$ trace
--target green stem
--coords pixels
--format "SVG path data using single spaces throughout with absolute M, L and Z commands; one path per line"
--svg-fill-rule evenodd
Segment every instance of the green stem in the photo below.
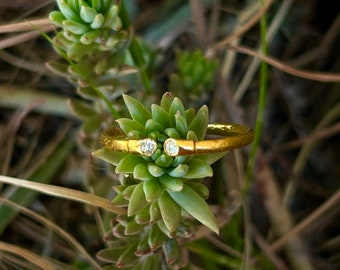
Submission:
M 264 115 L 266 102 L 267 91 L 268 71 L 268 67 L 265 62 L 261 62 L 260 69 L 260 86 L 259 91 L 258 110 L 256 118 L 255 131 L 255 136 L 254 141 L 251 148 L 249 160 L 247 167 L 245 178 L 245 194 L 247 194 L 250 184 L 254 169 L 255 162 L 257 151 L 259 146 L 262 133 Z M 268 54 L 267 40 L 266 42 L 267 22 L 266 14 L 263 14 L 260 21 L 261 45 L 261 50 L 264 55 Z
M 120 114 L 119 113 L 113 106 L 113 105 L 107 97 L 96 87 L 94 83 L 93 83 L 89 80 L 87 81 L 91 87 L 96 93 L 106 104 L 114 118 L 116 119 L 120 118 Z

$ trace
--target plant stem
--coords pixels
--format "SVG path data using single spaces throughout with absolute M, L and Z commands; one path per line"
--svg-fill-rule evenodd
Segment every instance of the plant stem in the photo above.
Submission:
M 260 83 L 258 105 L 258 109 L 256 119 L 255 130 L 255 134 L 254 141 L 251 147 L 250 155 L 245 177 L 245 194 L 247 194 L 254 169 L 255 162 L 257 151 L 259 146 L 262 133 L 264 115 L 266 102 L 267 91 L 268 71 L 268 67 L 265 62 L 261 62 L 260 69 Z M 265 12 L 261 18 L 260 23 L 261 45 L 260 45 L 262 53 L 267 56 L 268 50 L 266 37 L 267 27 L 267 20 Z M 263 0 L 260 1 L 263 2 Z

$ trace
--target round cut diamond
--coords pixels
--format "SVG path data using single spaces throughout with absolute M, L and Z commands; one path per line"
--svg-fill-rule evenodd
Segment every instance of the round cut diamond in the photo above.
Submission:
M 154 153 L 157 149 L 157 144 L 154 140 L 150 139 L 145 139 L 141 141 L 139 145 L 140 151 L 143 155 L 148 156 L 150 156 L 154 154 Z
M 179 148 L 177 144 L 175 139 L 169 138 L 164 142 L 164 149 L 165 153 L 169 156 L 177 156 L 179 152 Z

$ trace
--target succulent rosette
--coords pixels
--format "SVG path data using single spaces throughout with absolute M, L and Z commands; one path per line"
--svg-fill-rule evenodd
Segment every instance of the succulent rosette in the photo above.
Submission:
M 174 235 L 183 217 L 190 215 L 217 233 L 218 228 L 215 218 L 205 200 L 210 195 L 207 187 L 201 183 L 202 178 L 213 176 L 211 164 L 221 157 L 224 153 L 170 157 L 163 150 L 164 141 L 168 138 L 196 140 L 204 140 L 207 128 L 209 115 L 207 106 L 202 106 L 197 112 L 192 108 L 185 110 L 181 100 L 168 92 L 164 94 L 159 105 L 153 104 L 150 111 L 139 101 L 127 95 L 123 96 L 125 103 L 132 118 L 121 118 L 116 120 L 120 128 L 125 134 L 128 139 L 140 139 L 150 138 L 157 142 L 157 150 L 150 156 L 144 156 L 123 152 L 117 152 L 104 148 L 97 150 L 94 154 L 116 166 L 115 172 L 125 176 L 122 181 L 122 185 L 115 187 L 118 194 L 112 202 L 127 207 L 127 213 L 128 217 L 135 216 L 135 221 L 139 223 L 138 217 L 145 213 L 150 216 L 148 222 L 154 223 L 159 221 L 164 224 L 168 235 Z M 159 215 L 155 218 L 153 214 L 154 208 L 158 211 Z
M 193 224 L 189 218 L 191 216 L 218 234 L 218 226 L 214 216 L 205 200 L 209 195 L 208 188 L 202 183 L 202 179 L 213 175 L 211 164 L 226 153 L 216 153 L 173 157 L 166 154 L 163 148 L 165 140 L 169 138 L 196 140 L 203 140 L 207 130 L 209 114 L 207 106 L 202 106 L 197 112 L 192 108 L 186 110 L 180 99 L 168 92 L 163 95 L 160 105 L 152 104 L 151 111 L 137 100 L 127 95 L 122 96 L 132 118 L 121 118 L 116 120 L 119 127 L 124 133 L 127 139 L 141 140 L 149 138 L 157 142 L 157 148 L 151 156 L 145 156 L 123 152 L 118 152 L 105 148 L 97 150 L 94 155 L 114 165 L 116 173 L 122 174 L 120 185 L 114 187 L 117 194 L 113 201 L 115 205 L 127 207 L 127 215 L 118 217 L 112 225 L 113 235 L 120 239 L 111 242 L 115 245 L 122 246 L 122 242 L 133 251 L 129 257 L 134 263 L 139 257 L 162 247 L 168 264 L 176 261 L 179 249 L 175 237 L 189 237 L 194 233 Z M 104 260 L 114 262 L 118 265 L 129 265 L 125 259 L 113 258 L 120 252 L 114 252 L 112 247 L 99 252 L 98 256 Z M 108 140 L 109 132 L 104 134 L 102 140 Z
M 119 16 L 119 6 L 115 4 L 113 0 L 56 0 L 60 11 L 54 11 L 50 13 L 50 20 L 59 26 L 63 28 L 63 31 L 59 32 L 54 39 L 55 43 L 66 52 L 70 59 L 77 60 L 96 50 L 103 51 L 110 51 L 120 48 L 122 43 L 126 41 L 127 33 L 122 30 L 122 22 Z
M 207 94 L 212 88 L 214 81 L 214 74 L 218 66 L 218 61 L 215 59 L 209 59 L 204 56 L 201 50 L 197 50 L 192 52 L 186 51 L 176 51 L 176 60 L 177 72 L 170 75 L 170 87 L 176 90 L 175 94 L 182 96 L 187 99 L 192 100 L 202 99 L 203 95 L 207 96 Z

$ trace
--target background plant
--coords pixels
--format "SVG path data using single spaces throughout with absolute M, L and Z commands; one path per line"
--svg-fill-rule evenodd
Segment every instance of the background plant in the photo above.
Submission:
M 58 61 L 61 73 L 71 76 L 71 81 L 84 84 L 75 94 L 74 85 L 56 79 L 41 64 L 47 60 L 53 70 L 58 70 L 50 45 L 44 46 L 43 38 L 20 45 L 7 34 L 0 46 L 18 45 L 1 52 L 2 80 L 7 86 L 9 77 L 16 89 L 6 90 L 5 86 L 1 87 L 1 106 L 14 106 L 19 108 L 38 95 L 48 101 L 47 106 L 32 103 L 15 115 L 12 110 L 1 109 L 1 121 L 6 123 L 2 138 L 2 174 L 38 181 L 51 181 L 55 184 L 86 190 L 110 199 L 113 195 L 111 189 L 117 174 L 107 175 L 103 173 L 103 164 L 96 159 L 90 162 L 89 152 L 100 147 L 95 141 L 102 129 L 112 125 L 115 119 L 129 116 L 120 97 L 123 91 L 139 99 L 148 110 L 152 103 L 158 103 L 164 91 L 169 91 L 169 82 L 173 84 L 172 74 L 181 77 L 173 48 L 180 54 L 188 51 L 194 55 L 198 43 L 203 55 L 213 55 L 218 61 L 217 75 L 201 94 L 195 96 L 178 93 L 186 107 L 194 106 L 197 110 L 202 105 L 200 97 L 207 97 L 206 102 L 210 108 L 210 120 L 230 121 L 253 124 L 257 99 L 257 79 L 250 80 L 254 64 L 239 53 L 236 59 L 234 51 L 248 52 L 235 43 L 254 47 L 259 35 L 257 26 L 249 27 L 259 13 L 256 5 L 231 7 L 236 13 L 229 13 L 230 3 L 215 4 L 207 1 L 204 16 L 197 0 L 190 4 L 173 1 L 160 6 L 153 16 L 142 17 L 145 11 L 152 11 L 153 5 L 132 5 L 125 0 L 134 28 L 123 15 L 121 28 L 112 31 L 125 32 L 122 42 L 113 53 L 118 61 L 99 75 L 91 69 L 85 71 L 92 76 L 85 78 L 77 67 L 86 67 L 85 58 L 80 66 L 76 59 Z M 335 84 L 324 84 L 290 77 L 274 69 L 269 69 L 268 109 L 263 117 L 264 131 L 259 144 L 262 151 L 257 153 L 255 172 L 251 177 L 249 198 L 251 203 L 242 205 L 242 211 L 238 211 L 243 184 L 242 165 L 246 163 L 247 152 L 240 156 L 228 154 L 225 162 L 214 164 L 214 178 L 206 182 L 210 191 L 209 203 L 224 207 L 212 207 L 221 228 L 220 239 L 210 235 L 210 231 L 198 226 L 194 236 L 179 242 L 183 259 L 190 252 L 190 265 L 200 265 L 203 269 L 251 267 L 266 269 L 302 269 L 293 250 L 302 246 L 301 252 L 315 268 L 337 267 L 336 252 L 336 211 L 329 208 L 338 201 L 335 166 L 337 140 L 332 136 L 336 131 L 338 92 Z M 290 60 L 293 64 L 282 68 L 301 67 L 312 70 L 336 71 L 336 30 L 336 20 L 328 13 L 327 20 L 311 16 L 302 17 L 298 10 L 313 11 L 314 7 L 291 6 L 287 17 L 290 0 L 281 3 L 274 2 L 268 15 L 268 34 L 269 54 L 283 60 Z M 70 231 L 92 255 L 104 247 L 101 238 L 114 215 L 107 211 L 100 212 L 71 203 L 43 196 L 31 195 L 26 198 L 27 190 L 14 191 L 11 185 L 5 185 L 1 195 L 22 205 L 28 205 Z M 43 237 L 51 241 L 46 244 L 39 235 L 54 236 L 51 231 L 22 215 L 15 218 L 1 212 L 2 240 L 25 247 L 24 240 L 35 243 L 32 249 L 38 255 L 42 250 L 63 269 L 74 261 L 74 268 L 84 268 L 89 262 L 92 269 L 103 267 L 90 261 L 74 242 L 66 246 L 56 237 Z M 66 125 L 65 117 L 76 123 L 66 106 L 57 107 L 65 96 L 72 97 L 71 106 L 82 120 L 83 127 L 66 140 L 64 136 L 74 130 Z M 2 264 L 21 264 L 22 268 L 34 269 L 34 265 L 19 259 L 1 241 Z M 294 243 L 283 234 L 299 220 L 303 221 L 290 232 L 304 235 L 303 242 Z M 24 13 L 18 5 L 14 11 L 8 8 L 1 9 L 2 18 L 8 21 Z M 314 129 L 315 133 L 303 141 L 284 145 L 290 139 L 310 134 Z M 29 6 L 36 16 L 43 9 L 43 18 L 54 7 L 50 6 L 42 9 Z M 306 25 L 314 36 L 301 33 L 296 25 Z M 318 47 L 329 52 L 321 60 L 318 56 Z M 86 263 L 73 255 L 72 250 L 80 251 Z M 285 257 L 277 256 L 277 251 L 285 247 Z M 178 24 L 184 26 L 185 32 L 176 31 Z M 35 89 L 44 89 L 57 94 L 51 95 Z M 34 109 L 41 109 L 39 114 L 27 114 Z M 301 145 L 301 151 L 289 150 L 297 145 Z M 312 78 L 324 78 L 322 74 L 312 74 Z M 321 42 L 310 48 L 316 40 L 315 33 Z M 180 24 L 190 18 L 194 24 Z M 12 29 L 23 29 L 23 25 L 14 25 Z M 277 241 L 272 242 L 270 235 L 277 235 Z M 308 138 L 319 144 L 306 144 Z M 111 81 L 97 84 L 104 77 Z M 69 164 L 70 171 L 63 169 L 63 164 Z M 149 48 L 156 48 L 160 44 L 160 53 Z M 312 226 L 317 218 L 320 226 Z M 115 240 L 106 236 L 108 244 Z M 316 23 L 302 18 L 314 18 Z M 307 75 L 295 69 L 293 73 Z M 25 92 L 20 84 L 30 88 Z M 280 193 L 284 195 L 284 204 L 280 199 Z M 271 4 L 264 0 L 264 8 Z M 319 3 L 314 10 L 322 10 Z M 295 180 L 285 177 L 293 174 Z M 62 114 L 62 118 L 49 115 Z M 223 37 L 233 38 L 223 42 Z M 88 149 L 80 148 L 79 142 Z M 305 242 L 309 248 L 302 248 Z M 269 249 L 263 238 L 270 244 Z M 281 14 L 286 14 L 284 22 Z M 141 34 L 138 40 L 135 33 Z M 257 244 L 251 249 L 252 242 Z M 319 216 L 327 212 L 328 216 Z M 108 100 L 103 100 L 100 93 Z M 79 100 L 79 93 L 84 99 Z M 107 104 L 114 104 L 111 109 Z M 320 204 L 321 208 L 314 212 Z

